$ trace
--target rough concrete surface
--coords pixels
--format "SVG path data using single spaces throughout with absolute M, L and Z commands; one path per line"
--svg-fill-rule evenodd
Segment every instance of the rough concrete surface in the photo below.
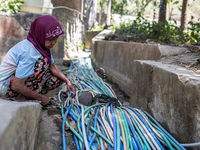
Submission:
M 200 138 L 200 132 L 199 128 L 200 120 L 200 105 L 199 107 L 200 99 L 200 93 L 199 95 L 200 87 L 200 75 L 181 67 L 173 65 L 163 64 L 161 62 L 149 61 L 135 61 L 134 64 L 132 82 L 133 82 L 132 86 L 131 105 L 132 107 L 136 107 L 146 111 L 153 115 L 153 117 L 157 120 L 163 125 L 165 129 L 170 130 L 170 133 L 178 140 L 182 143 L 198 142 Z
M 41 115 L 41 105 L 37 103 L 31 102 L 17 102 L 4 100 L 0 99 L 0 150 L 32 150 L 37 149 L 37 139 L 39 123 Z
M 114 82 L 116 82 L 129 96 L 131 93 L 131 89 L 129 88 L 132 83 L 131 80 L 132 75 L 132 71 L 133 65 L 133 60 L 153 60 L 157 61 L 161 59 L 162 57 L 174 54 L 186 52 L 186 48 L 182 48 L 177 51 L 177 47 L 167 46 L 161 46 L 157 44 L 146 44 L 130 42 L 108 41 L 102 40 L 102 38 L 98 38 L 98 34 L 93 40 L 93 47 L 91 56 L 93 61 L 93 64 L 98 67 L 103 67 L 107 73 L 107 76 Z
M 87 31 L 86 33 L 85 46 L 86 49 L 91 49 L 92 41 L 92 40 L 96 35 L 100 33 L 100 31 Z

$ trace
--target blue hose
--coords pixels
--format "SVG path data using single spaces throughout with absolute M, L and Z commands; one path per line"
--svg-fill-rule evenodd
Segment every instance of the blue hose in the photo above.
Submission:
M 97 121 L 99 109 L 100 106 L 99 105 L 95 115 L 94 126 L 95 129 L 97 129 Z M 89 149 L 92 144 L 96 136 L 96 132 L 95 131 L 90 142 L 89 143 Z
M 102 133 L 105 137 L 106 136 L 104 130 L 102 126 L 101 128 Z M 107 144 L 109 148 L 109 149 L 113 149 L 112 148 L 107 142 Z
M 73 134 L 74 139 L 76 146 L 77 150 L 81 150 L 80 149 L 77 137 Z
M 151 135 L 158 145 L 162 150 L 165 150 L 158 140 L 157 139 L 150 128 L 149 127 L 144 120 L 137 111 L 136 111 L 132 108 L 130 107 L 126 107 L 132 110 L 134 113 L 135 111 L 135 113 L 140 119 L 143 123 Z
M 63 138 L 63 150 L 67 150 L 66 142 L 65 133 L 65 124 L 66 118 L 68 114 L 70 109 L 71 109 L 71 104 L 68 108 L 64 108 L 66 109 L 66 112 L 63 119 L 62 125 L 62 129 L 63 133 L 62 132 Z
M 126 113 L 124 113 L 128 122 L 130 129 L 136 142 L 137 146 L 135 147 L 137 147 L 141 150 L 143 150 L 138 138 L 136 135 L 135 131 L 134 130 L 128 117 Z

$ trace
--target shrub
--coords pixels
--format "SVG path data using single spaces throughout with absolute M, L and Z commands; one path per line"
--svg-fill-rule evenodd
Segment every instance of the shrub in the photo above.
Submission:
M 23 0 L 0 0 L 0 11 L 4 11 L 5 12 L 9 15 L 11 14 L 15 14 L 21 10 L 20 8 L 21 4 L 22 6 Z
M 176 21 L 166 21 L 165 24 L 164 28 L 156 22 L 154 21 L 151 22 L 141 17 L 138 17 L 137 19 L 131 22 L 127 23 L 123 22 L 117 27 L 115 27 L 115 34 L 120 36 L 122 37 L 124 41 L 134 40 L 137 39 L 148 40 L 146 39 L 153 40 L 159 42 L 163 42 L 167 44 L 180 44 L 191 43 L 195 44 L 196 43 L 200 44 L 200 23 L 197 23 L 189 22 L 189 26 L 187 30 L 188 31 L 183 31 L 178 25 Z

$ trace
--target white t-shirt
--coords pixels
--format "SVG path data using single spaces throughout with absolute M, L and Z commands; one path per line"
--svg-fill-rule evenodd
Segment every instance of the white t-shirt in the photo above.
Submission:
M 11 77 L 15 72 L 15 76 L 22 79 L 30 76 L 34 73 L 34 69 L 35 63 L 41 56 L 40 52 L 36 49 L 32 43 L 26 39 L 20 42 L 10 49 L 4 57 L 0 65 L 0 95 L 1 95 L 3 89 L 5 93 L 5 88 L 8 87 L 9 83 L 10 80 L 7 79 Z M 51 56 L 51 64 L 55 62 L 54 61 L 52 55 Z

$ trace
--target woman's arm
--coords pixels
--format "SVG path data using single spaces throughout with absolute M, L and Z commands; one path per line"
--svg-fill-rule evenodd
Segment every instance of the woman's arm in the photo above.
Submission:
M 15 77 L 14 77 L 12 85 L 12 89 L 16 91 L 23 96 L 30 99 L 35 100 L 41 101 L 42 105 L 44 105 L 44 106 L 49 104 L 51 103 L 50 99 L 46 96 L 38 93 L 31 90 L 25 85 L 25 80 L 26 82 L 27 78 L 22 79 Z
M 73 92 L 73 96 L 71 97 L 75 97 L 76 93 L 76 90 L 68 78 L 62 73 L 60 69 L 58 69 L 58 68 L 55 64 L 54 62 L 53 65 L 52 63 L 49 67 L 49 71 L 50 70 L 52 74 L 67 84 L 67 88 L 70 93 Z

